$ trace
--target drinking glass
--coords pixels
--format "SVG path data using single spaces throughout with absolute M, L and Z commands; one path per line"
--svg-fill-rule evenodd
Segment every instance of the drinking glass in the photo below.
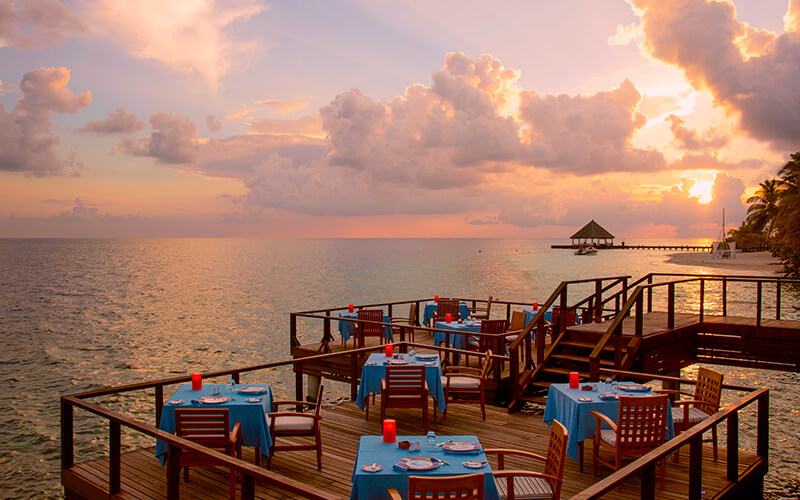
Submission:
M 437 438 L 435 432 L 430 430 L 427 434 L 427 447 L 430 451 L 435 450 L 437 442 Z

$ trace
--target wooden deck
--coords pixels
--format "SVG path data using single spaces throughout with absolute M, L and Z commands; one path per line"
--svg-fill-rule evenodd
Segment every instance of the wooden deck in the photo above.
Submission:
M 366 434 L 381 434 L 377 411 L 373 409 L 370 420 L 365 421 L 363 412 L 350 401 L 332 407 L 327 404 L 323 412 L 322 430 L 323 444 L 323 472 L 317 472 L 314 452 L 279 452 L 273 460 L 273 471 L 330 492 L 334 495 L 348 496 L 351 488 L 351 479 L 360 436 Z M 542 453 L 546 450 L 549 430 L 538 411 L 510 413 L 504 408 L 487 405 L 487 420 L 481 421 L 479 405 L 450 405 L 446 418 L 431 422 L 431 429 L 440 434 L 476 434 L 485 448 L 516 448 Z M 166 499 L 166 471 L 155 458 L 153 447 L 124 453 L 122 460 L 122 493 L 114 498 L 137 499 Z M 189 483 L 180 482 L 181 498 L 228 499 L 226 470 L 209 468 L 193 468 Z M 61 475 L 66 488 L 74 488 L 88 481 L 105 487 L 108 480 L 108 458 L 78 464 Z M 688 497 L 688 450 L 677 463 L 667 461 L 667 490 L 656 490 L 656 499 L 680 499 Z M 703 498 L 712 498 L 723 488 L 726 473 L 725 450 L 720 448 L 720 461 L 712 461 L 710 447 L 704 447 L 702 488 L 706 493 Z M 581 473 L 573 460 L 567 457 L 562 498 L 568 498 L 596 482 L 591 472 L 591 446 L 586 446 L 586 472 Z M 399 435 L 422 433 L 419 410 L 393 410 L 388 414 L 397 420 Z M 605 498 L 633 499 L 640 497 L 639 477 L 634 477 L 619 490 L 615 490 Z M 293 494 L 273 488 L 265 484 L 257 484 L 256 499 L 285 499 L 298 497 Z M 739 473 L 755 462 L 756 455 L 739 451 Z M 509 461 L 506 468 L 526 468 L 541 471 L 541 464 L 526 465 Z M 245 460 L 253 462 L 252 449 L 245 448 Z M 610 469 L 601 468 L 602 477 L 611 473 Z

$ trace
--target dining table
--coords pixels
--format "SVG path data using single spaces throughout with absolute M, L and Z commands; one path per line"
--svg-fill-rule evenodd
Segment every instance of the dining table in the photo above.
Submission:
M 427 327 L 430 323 L 430 321 L 434 316 L 438 309 L 438 301 L 428 301 L 425 305 L 423 315 L 423 320 L 422 325 Z M 466 319 L 470 316 L 469 307 L 467 303 L 463 301 L 459 301 L 459 315 L 460 319 Z
M 628 382 L 612 383 L 598 382 L 589 384 L 594 390 L 584 390 L 580 387 L 574 389 L 570 388 L 568 383 L 554 383 L 550 385 L 543 419 L 550 426 L 553 420 L 557 420 L 565 426 L 568 432 L 567 454 L 583 467 L 583 441 L 594 437 L 596 426 L 596 418 L 591 415 L 591 411 L 597 411 L 616 421 L 618 415 L 619 405 L 618 399 L 601 399 L 601 395 L 611 394 L 616 396 L 641 396 L 656 395 L 649 388 Z M 668 412 L 666 439 L 671 439 L 675 436 L 671 412 Z M 621 390 L 620 386 L 638 387 L 638 390 Z
M 346 342 L 354 335 L 355 322 L 351 321 L 339 321 L 338 330 L 344 342 Z M 393 334 L 390 322 L 390 317 L 384 313 L 383 318 L 383 322 L 388 324 L 384 329 L 384 338 L 390 341 L 393 341 Z M 354 319 L 358 319 L 358 312 L 353 312 L 346 311 L 338 313 L 340 318 Z
M 434 343 L 437 346 L 447 341 L 450 347 L 455 349 L 466 350 L 468 334 L 473 333 L 479 333 L 481 328 L 481 321 L 460 320 L 448 322 L 442 321 L 435 324 Z M 453 360 L 456 365 L 460 362 L 460 354 L 453 352 Z M 457 332 L 455 333 L 449 333 L 448 331 Z
M 381 392 L 381 381 L 385 376 L 386 372 L 385 368 L 388 363 L 401 363 L 407 365 L 425 365 L 425 376 L 429 394 L 434 400 L 440 412 L 445 410 L 446 404 L 441 380 L 442 376 L 441 361 L 438 354 L 418 354 L 414 356 L 407 354 L 399 354 L 395 357 L 386 357 L 384 353 L 372 353 L 365 363 L 362 372 L 356 399 L 356 405 L 361 409 L 366 408 L 366 400 L 370 394 L 377 394 Z
M 271 412 L 273 398 L 270 386 L 266 384 L 235 384 L 229 387 L 224 384 L 211 384 L 203 383 L 201 390 L 193 390 L 191 384 L 183 384 L 163 406 L 159 429 L 169 433 L 175 433 L 175 410 L 179 408 L 225 408 L 229 410 L 229 421 L 231 430 L 236 422 L 241 422 L 243 446 L 259 448 L 263 457 L 268 455 L 272 442 L 266 415 Z M 160 440 L 156 442 L 155 454 L 162 464 L 166 465 L 168 446 L 166 442 Z M 220 389 L 220 395 L 214 394 L 215 387 Z M 205 403 L 202 401 L 222 401 L 218 403 Z
M 428 446 L 426 436 L 412 435 L 395 437 L 397 442 L 386 443 L 380 435 L 367 435 L 361 436 L 352 479 L 351 500 L 383 500 L 388 498 L 387 490 L 395 488 L 403 498 L 408 498 L 408 475 L 440 477 L 462 475 L 482 472 L 485 478 L 484 487 L 484 497 L 488 500 L 497 500 L 499 496 L 491 468 L 476 435 L 446 435 L 437 437 L 437 444 L 455 443 L 475 446 L 466 451 L 457 451 L 458 448 L 471 448 L 470 446 L 455 446 L 450 450 L 444 446 Z M 409 470 L 404 465 L 409 464 L 413 456 L 424 464 L 426 459 L 432 465 L 421 470 Z M 402 449 L 397 444 L 401 441 L 408 441 L 412 443 L 421 443 L 421 449 L 417 451 Z

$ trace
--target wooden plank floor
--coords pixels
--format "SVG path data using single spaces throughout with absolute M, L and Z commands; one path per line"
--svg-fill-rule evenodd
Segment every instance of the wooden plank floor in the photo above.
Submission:
M 317 472 L 314 452 L 279 452 L 273 460 L 273 471 L 342 496 L 349 496 L 353 469 L 360 436 L 366 434 L 380 434 L 379 403 L 371 409 L 370 421 L 365 421 L 364 413 L 351 402 L 325 407 L 322 421 L 323 455 L 323 472 Z M 540 410 L 508 414 L 505 408 L 487 406 L 487 420 L 481 421 L 479 405 L 451 405 L 446 418 L 431 422 L 431 429 L 440 435 L 476 434 L 485 448 L 506 448 L 523 449 L 545 454 L 549 429 L 542 419 Z M 118 498 L 166 498 L 165 470 L 155 458 L 152 447 L 126 453 L 122 460 L 122 493 Z M 180 482 L 181 498 L 227 499 L 227 471 L 214 468 L 193 468 L 189 483 Z M 686 499 L 688 488 L 688 450 L 684 450 L 678 463 L 667 462 L 667 490 L 656 490 L 656 499 Z M 568 498 L 597 481 L 591 474 L 591 445 L 586 445 L 586 473 L 579 472 L 577 463 L 567 457 L 562 498 Z M 722 488 L 725 475 L 725 451 L 720 447 L 720 461 L 713 462 L 710 447 L 704 448 L 702 488 L 709 499 Z M 388 415 L 397 420 L 399 435 L 421 434 L 421 412 L 417 410 L 391 410 Z M 79 476 L 103 486 L 107 484 L 107 458 L 77 464 L 72 470 Z M 605 498 L 638 499 L 640 484 L 637 476 L 624 485 L 621 491 L 615 490 Z M 262 499 L 284 499 L 298 496 L 258 483 L 256 497 Z M 739 452 L 740 472 L 755 461 L 755 455 Z M 527 465 L 509 460 L 508 468 L 525 468 L 541 471 L 541 463 Z M 245 449 L 245 460 L 253 461 L 252 449 Z M 601 468 L 601 477 L 610 474 L 610 469 Z

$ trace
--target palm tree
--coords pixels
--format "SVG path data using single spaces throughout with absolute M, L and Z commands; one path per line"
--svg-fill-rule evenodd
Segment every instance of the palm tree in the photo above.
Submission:
M 780 180 L 773 179 L 763 181 L 759 184 L 759 188 L 754 195 L 747 199 L 747 203 L 750 204 L 747 211 L 747 217 L 745 222 L 754 232 L 764 232 L 768 238 L 772 235 L 773 224 L 778 212 L 778 204 L 781 198 L 782 185 Z
M 800 151 L 790 155 L 791 160 L 779 171 L 780 197 L 778 203 L 778 212 L 774 222 L 776 248 L 778 252 L 785 261 L 789 274 L 800 275 Z

